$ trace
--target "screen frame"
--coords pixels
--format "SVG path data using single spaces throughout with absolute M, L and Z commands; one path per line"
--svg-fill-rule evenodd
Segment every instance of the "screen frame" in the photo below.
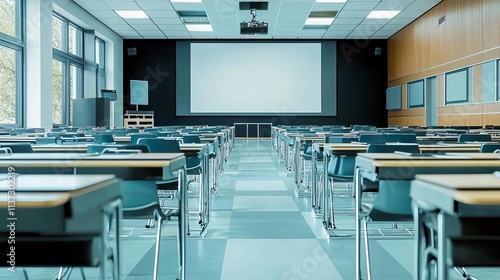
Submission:
M 278 116 L 317 116 L 334 117 L 338 115 L 337 101 L 338 97 L 337 88 L 337 41 L 333 40 L 303 40 L 299 41 L 289 40 L 278 40 L 271 42 L 268 40 L 251 40 L 243 42 L 235 40 L 181 40 L 176 42 L 177 55 L 176 72 L 176 116 Z M 190 88 L 191 78 L 190 63 L 191 45 L 196 43 L 270 43 L 274 44 L 285 43 L 292 43 L 296 44 L 305 43 L 316 43 L 321 44 L 321 112 L 315 113 L 291 113 L 261 112 L 257 113 L 239 112 L 196 113 L 192 113 L 190 108 L 191 100 L 191 95 Z

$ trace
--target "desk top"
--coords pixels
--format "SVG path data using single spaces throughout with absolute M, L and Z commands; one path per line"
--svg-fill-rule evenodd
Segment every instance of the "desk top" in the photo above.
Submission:
M 500 205 L 500 177 L 492 174 L 440 174 L 438 175 L 417 175 L 411 186 L 410 196 L 424 207 L 433 207 L 442 209 L 449 213 L 461 212 L 470 214 L 474 212 L 470 209 L 459 205 L 455 205 L 455 202 L 471 205 L 482 205 L 487 206 L 496 205 Z M 499 215 L 498 211 L 493 211 L 497 213 L 486 213 L 486 215 Z
M 50 192 L 72 192 L 98 184 L 104 181 L 113 179 L 115 176 L 111 174 L 92 175 L 88 174 L 76 175 L 62 174 L 54 175 L 30 174 L 28 175 L 22 174 L 15 177 L 15 192 L 35 192 L 39 191 Z M 7 186 L 7 177 L 0 182 L 1 185 Z M 6 191 L 8 188 L 2 188 L 2 191 Z
M 0 167 L 14 166 L 45 167 L 49 164 L 54 167 L 58 166 L 65 167 L 154 167 L 164 167 L 174 165 L 180 168 L 185 165 L 185 157 L 183 153 L 149 153 L 127 154 L 101 154 L 65 153 L 19 153 L 15 154 L 4 155 L 0 156 Z
M 54 175 L 40 174 L 34 175 L 18 175 L 12 183 L 14 187 L 15 195 L 12 196 L 15 200 L 16 207 L 32 208 L 51 207 L 62 205 L 71 200 L 72 198 L 105 188 L 119 181 L 114 175 L 78 175 L 60 174 Z M 7 207 L 9 199 L 8 195 L 0 195 L 0 207 Z M 0 185 L 5 186 L 0 190 L 6 194 L 9 190 L 8 185 L 12 184 L 5 179 L 0 181 Z M 116 190 L 117 195 L 120 190 Z
M 394 153 L 360 153 L 357 157 L 356 161 L 370 162 L 374 166 L 385 167 L 383 166 L 390 167 L 391 166 L 396 167 L 407 166 L 411 167 L 426 166 L 432 167 L 433 166 L 439 166 L 443 165 L 450 166 L 474 166 L 479 165 L 496 166 L 500 166 L 500 154 L 472 153 L 453 153 L 429 155 L 410 155 Z

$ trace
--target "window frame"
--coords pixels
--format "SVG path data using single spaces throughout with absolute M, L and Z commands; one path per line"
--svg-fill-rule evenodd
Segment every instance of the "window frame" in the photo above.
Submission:
M 15 62 L 16 71 L 15 92 L 15 119 L 14 123 L 0 123 L 1 126 L 6 127 L 22 127 L 25 123 L 25 118 L 26 106 L 24 101 L 25 99 L 25 79 L 26 63 L 25 59 L 26 55 L 25 36 L 26 32 L 25 31 L 25 0 L 14 0 L 16 5 L 15 10 L 15 36 L 13 36 L 0 32 L 0 46 L 14 50 L 16 55 Z
M 53 13 L 53 19 L 56 18 L 63 22 L 62 29 L 62 50 L 52 47 L 53 55 L 53 59 L 57 60 L 63 63 L 63 74 L 62 76 L 63 82 L 62 110 L 61 115 L 62 123 L 55 123 L 53 119 L 53 125 L 71 125 L 72 120 L 71 116 L 72 112 L 71 113 L 72 106 L 70 106 L 71 100 L 70 82 L 71 74 L 71 65 L 81 69 L 81 75 L 77 75 L 76 79 L 79 79 L 76 83 L 77 89 L 76 98 L 83 98 L 84 84 L 83 86 L 84 76 L 84 59 L 83 55 L 84 43 L 84 29 L 60 15 L 54 12 Z M 78 30 L 79 30 L 80 35 L 77 39 L 77 44 L 76 48 L 81 54 L 81 56 L 76 55 L 71 53 L 69 47 L 69 39 L 70 41 L 69 30 L 70 25 Z

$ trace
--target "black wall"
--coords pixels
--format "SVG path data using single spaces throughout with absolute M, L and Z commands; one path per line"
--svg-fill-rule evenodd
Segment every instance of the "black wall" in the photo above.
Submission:
M 319 125 L 342 124 L 340 125 L 360 124 L 375 125 L 381 127 L 387 126 L 387 113 L 385 109 L 385 90 L 387 86 L 387 53 L 386 40 L 337 40 L 337 117 L 297 117 L 289 116 L 285 117 L 275 116 L 245 117 L 176 117 L 176 72 L 176 40 L 124 40 L 124 110 L 135 110 L 135 105 L 129 105 L 129 99 L 130 87 L 129 80 L 149 80 L 149 105 L 139 106 L 139 110 L 149 110 L 155 112 L 155 125 L 195 125 L 199 124 L 216 125 L 231 125 L 238 122 L 272 123 L 278 125 L 314 124 Z M 135 48 L 137 54 L 133 56 L 128 56 L 127 48 Z M 376 47 L 382 48 L 382 55 L 373 55 Z

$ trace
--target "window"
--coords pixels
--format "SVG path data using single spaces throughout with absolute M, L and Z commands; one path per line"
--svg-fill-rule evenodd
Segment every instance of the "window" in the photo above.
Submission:
M 75 24 L 54 13 L 52 22 L 53 32 L 53 124 L 64 125 L 71 125 L 72 121 L 72 99 L 83 97 L 83 30 Z
M 408 96 L 408 108 L 417 108 L 424 107 L 424 80 L 421 80 L 409 83 L 408 84 L 407 92 Z
M 470 96 L 469 96 L 472 92 L 472 69 L 466 68 L 462 69 L 445 74 L 445 104 L 464 103 L 470 101 Z
M 97 91 L 99 95 L 101 89 L 106 89 L 105 63 L 105 42 L 102 40 L 96 37 L 95 40 L 95 61 L 97 65 Z
M 19 23 L 20 19 L 20 1 L 16 0 L 0 0 L 0 33 L 16 38 L 21 38 L 21 24 Z
M 22 40 L 22 20 L 23 15 L 22 8 L 22 0 L 0 0 L 0 94 L 0 125 L 22 125 L 23 107 L 22 103 L 23 89 L 23 55 L 24 43 Z

